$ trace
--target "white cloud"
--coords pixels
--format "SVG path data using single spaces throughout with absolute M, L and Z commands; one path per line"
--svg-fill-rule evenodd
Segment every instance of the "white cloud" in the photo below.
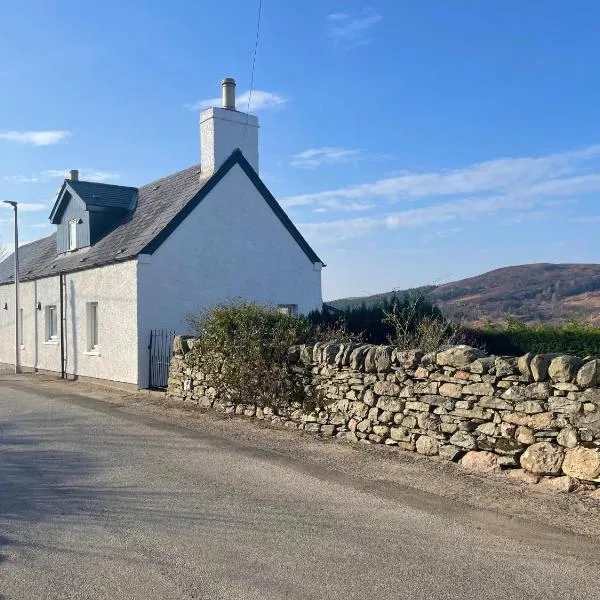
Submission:
M 345 13 L 335 13 L 328 15 L 327 19 L 328 23 L 327 31 L 329 36 L 339 46 L 347 50 L 367 44 L 371 41 L 369 34 L 370 29 L 384 18 L 381 15 L 371 10 L 365 10 L 361 14 L 352 16 Z
M 474 221 L 486 215 L 493 214 L 501 210 L 514 209 L 523 206 L 523 199 L 517 197 L 508 196 L 500 197 L 463 199 L 420 208 L 394 212 L 375 217 L 363 217 L 316 223 L 307 223 L 300 226 L 302 230 L 307 232 L 307 236 L 314 240 L 330 242 L 345 240 L 364 235 L 376 229 L 394 230 L 410 227 L 415 227 L 450 222 L 458 220 Z
M 376 204 L 364 202 L 341 202 L 333 200 L 322 202 L 322 205 L 312 211 L 318 213 L 333 211 L 345 211 L 349 212 L 366 211 L 376 207 Z
M 236 110 L 243 112 L 248 112 L 248 103 L 250 99 L 249 112 L 282 106 L 289 100 L 281 95 L 276 93 L 259 90 L 253 90 L 250 98 L 250 91 L 247 90 L 236 97 Z M 185 107 L 192 111 L 201 110 L 211 107 L 220 107 L 222 104 L 222 98 L 216 97 L 197 101 L 193 103 L 186 104 Z
M 333 13 L 327 16 L 328 20 L 335 21 L 345 20 L 349 18 L 349 15 L 345 13 Z
M 298 228 L 307 239 L 311 242 L 336 242 L 359 237 L 368 233 L 377 227 L 383 225 L 382 219 L 371 217 L 357 217 L 359 218 L 346 219 L 324 222 L 318 222 L 302 223 L 298 224 Z
M 311 241 L 328 242 L 335 242 L 358 237 L 379 229 L 386 230 L 392 230 L 458 221 L 477 221 L 484 217 L 494 215 L 503 211 L 517 211 L 525 208 L 544 207 L 545 203 L 534 196 L 516 193 L 502 196 L 495 196 L 484 198 L 466 198 L 420 208 L 394 212 L 379 216 L 354 218 L 312 223 L 305 223 L 299 226 Z
M 22 212 L 35 212 L 39 211 L 48 210 L 48 205 L 41 203 L 19 203 L 18 209 Z
M 119 179 L 121 174 L 115 172 L 109 171 L 89 170 L 83 169 L 80 173 L 80 179 L 87 181 L 104 182 Z
M 97 169 L 81 169 L 79 172 L 79 178 L 84 181 L 93 181 L 102 183 L 107 181 L 119 179 L 120 175 L 116 172 L 96 170 Z M 41 175 L 45 178 L 56 178 L 63 179 L 69 177 L 69 170 L 58 170 L 52 169 L 43 171 Z
M 517 225 L 543 221 L 548 219 L 550 216 L 550 214 L 542 211 L 526 211 L 522 212 L 518 212 L 507 217 L 500 222 L 504 225 Z
M 290 164 L 294 167 L 306 169 L 314 169 L 323 165 L 342 164 L 356 162 L 360 159 L 360 151 L 355 149 L 348 149 L 333 147 L 321 147 L 319 148 L 311 148 L 294 155 Z
M 29 144 L 37 146 L 44 146 L 58 143 L 70 137 L 72 133 L 62 130 L 42 130 L 38 131 L 9 131 L 0 133 L 0 139 L 25 144 Z
M 61 170 L 49 169 L 51 170 L 46 170 L 42 171 L 42 176 L 46 178 L 65 178 L 69 176 L 69 170 Z
M 450 237 L 462 232 L 464 228 L 460 227 L 451 227 L 453 228 L 442 229 L 434 231 L 423 236 L 422 239 L 423 242 L 429 242 Z
M 440 196 L 509 191 L 527 187 L 533 193 L 544 195 L 564 195 L 572 193 L 586 193 L 600 188 L 600 174 L 563 177 L 576 171 L 579 162 L 600 156 L 600 145 L 594 145 L 583 149 L 536 158 L 504 158 L 474 164 L 464 168 L 422 174 L 410 173 L 366 183 L 325 191 L 282 198 L 282 204 L 286 206 L 321 205 L 327 202 L 336 201 L 340 203 L 379 199 L 386 202 Z
M 586 223 L 597 222 L 600 218 L 594 216 L 570 217 L 564 215 L 567 208 L 575 204 L 581 195 L 600 194 L 600 173 L 590 172 L 599 169 L 600 146 L 591 146 L 583 149 L 537 158 L 502 159 L 472 165 L 462 169 L 423 174 L 409 174 L 329 191 L 284 198 L 282 204 L 293 207 L 312 206 L 314 210 L 324 211 L 334 207 L 338 210 L 355 210 L 355 203 L 377 203 L 378 214 L 345 219 L 306 223 L 300 227 L 312 241 L 334 242 L 364 235 L 377 230 L 391 230 L 445 223 L 457 223 L 452 229 L 460 228 L 459 222 L 473 222 L 492 217 L 496 223 L 511 224 L 544 220 L 552 216 L 560 216 L 573 222 Z M 418 200 L 428 205 L 387 212 L 394 202 Z M 588 164 L 591 159 L 596 163 Z
M 38 178 L 36 176 L 14 175 L 8 175 L 2 177 L 3 181 L 10 183 L 18 184 L 29 183 L 33 183 L 38 181 Z
M 41 223 L 37 223 L 29 225 L 29 227 L 36 228 L 45 228 L 50 227 L 53 225 L 49 222 L 43 222 Z
M 48 209 L 48 205 L 41 203 L 34 203 L 18 202 L 18 212 L 34 212 Z M 0 200 L 0 207 L 3 208 L 13 210 L 12 206 L 5 204 Z

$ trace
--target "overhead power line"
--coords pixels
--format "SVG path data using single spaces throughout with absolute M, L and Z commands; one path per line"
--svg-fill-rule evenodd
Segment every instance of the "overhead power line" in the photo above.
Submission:
M 251 101 L 253 89 L 254 77 L 257 53 L 260 35 L 260 29 L 262 9 L 262 0 L 258 0 L 258 4 L 256 34 L 253 56 L 251 70 L 250 85 L 248 98 L 247 113 L 246 124 L 244 129 L 243 144 L 243 148 L 245 145 L 246 131 L 247 129 L 249 117 Z

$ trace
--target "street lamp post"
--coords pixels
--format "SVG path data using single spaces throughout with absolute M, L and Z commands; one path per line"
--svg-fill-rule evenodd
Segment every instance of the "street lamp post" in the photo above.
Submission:
M 14 201 L 6 201 L 5 199 L 4 203 L 12 206 L 14 210 L 14 272 L 15 294 L 15 373 L 21 373 L 20 358 L 20 341 L 22 333 L 20 330 L 20 308 L 19 285 L 19 274 L 18 229 L 18 203 Z

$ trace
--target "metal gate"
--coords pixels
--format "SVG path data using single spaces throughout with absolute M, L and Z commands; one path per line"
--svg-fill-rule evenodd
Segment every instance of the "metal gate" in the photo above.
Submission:
M 175 331 L 161 330 L 151 330 L 149 350 L 150 355 L 149 366 L 149 387 L 155 389 L 166 389 L 169 375 L 170 362 L 173 354 L 173 343 L 175 335 Z

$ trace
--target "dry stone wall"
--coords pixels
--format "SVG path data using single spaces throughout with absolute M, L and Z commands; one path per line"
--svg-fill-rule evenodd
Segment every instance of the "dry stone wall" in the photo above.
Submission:
M 556 476 L 600 483 L 600 359 L 551 354 L 496 358 L 470 346 L 458 346 L 427 354 L 419 350 L 401 351 L 389 346 L 325 343 L 291 348 L 289 354 L 290 376 L 302 383 L 308 402 L 277 408 L 258 406 L 251 401 L 237 405 L 218 397 L 194 364 L 188 351 L 194 341 L 177 337 L 168 390 L 170 396 L 223 412 L 282 422 L 285 426 L 358 442 L 390 445 L 429 456 L 437 455 L 453 461 L 462 460 L 476 467 L 493 469 L 520 468 L 537 476 Z

